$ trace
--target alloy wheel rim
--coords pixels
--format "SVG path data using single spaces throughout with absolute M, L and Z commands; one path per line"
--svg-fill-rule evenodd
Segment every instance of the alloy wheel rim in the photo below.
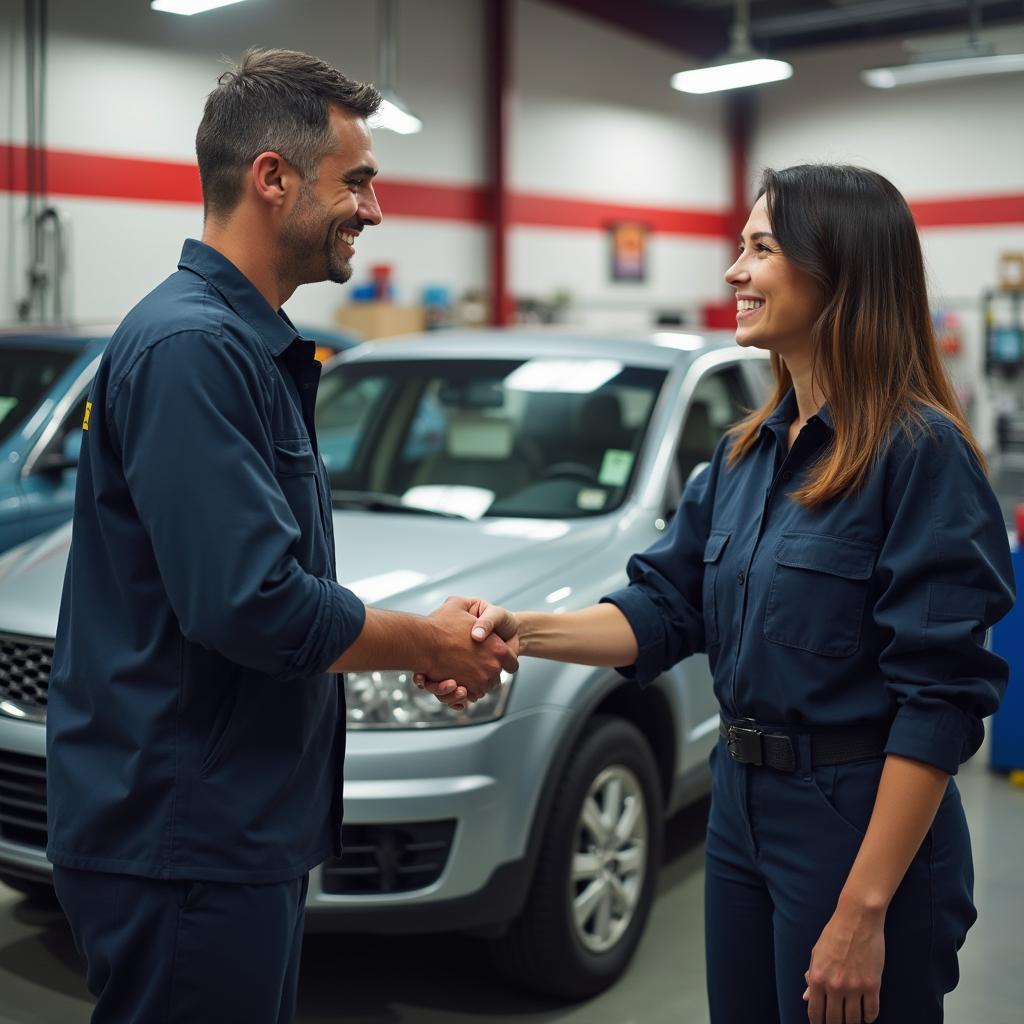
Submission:
M 572 920 L 576 936 L 585 948 L 592 953 L 603 953 L 613 948 L 622 938 L 635 916 L 646 875 L 649 845 L 647 808 L 642 787 L 635 773 L 623 765 L 606 767 L 594 780 L 583 802 L 574 837 L 569 889 Z

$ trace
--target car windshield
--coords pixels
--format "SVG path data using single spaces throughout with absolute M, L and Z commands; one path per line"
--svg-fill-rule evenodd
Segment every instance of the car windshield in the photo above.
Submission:
M 6 441 L 43 398 L 57 378 L 74 361 L 75 353 L 67 350 L 14 346 L 0 349 L 0 442 Z
M 485 516 L 560 518 L 594 515 L 612 510 L 624 501 L 665 371 L 629 366 L 612 359 L 543 358 L 523 360 L 470 359 L 355 362 L 340 365 L 323 377 L 317 402 L 316 419 L 320 449 L 329 473 L 336 507 L 415 512 L 475 519 Z

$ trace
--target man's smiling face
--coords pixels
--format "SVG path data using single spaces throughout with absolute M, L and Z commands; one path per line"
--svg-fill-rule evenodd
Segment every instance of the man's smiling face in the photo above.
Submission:
M 297 284 L 328 280 L 342 284 L 350 279 L 357 238 L 364 228 L 381 222 L 382 216 L 373 188 L 373 180 L 378 170 L 372 150 L 371 135 L 365 119 L 332 107 L 331 126 L 336 140 L 334 148 L 321 159 L 318 180 L 314 183 L 303 181 L 293 209 L 281 232 L 281 260 L 279 271 Z

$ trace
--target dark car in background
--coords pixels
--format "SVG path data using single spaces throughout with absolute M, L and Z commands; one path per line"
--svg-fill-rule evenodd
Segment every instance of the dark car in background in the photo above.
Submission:
M 0 553 L 59 525 L 71 517 L 86 400 L 102 353 L 112 333 L 112 326 L 20 326 L 0 328 Z M 325 329 L 299 327 L 301 334 L 318 343 L 317 356 L 322 362 L 357 343 L 354 337 Z

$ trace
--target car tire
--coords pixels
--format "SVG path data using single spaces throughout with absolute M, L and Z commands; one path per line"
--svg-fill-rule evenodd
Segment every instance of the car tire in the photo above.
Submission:
M 32 903 L 40 907 L 49 908 L 55 908 L 59 906 L 58 900 L 53 886 L 49 882 L 33 880 L 5 873 L 0 873 L 0 882 L 24 896 Z
M 575 1000 L 591 997 L 612 985 L 624 973 L 642 937 L 653 900 L 662 853 L 662 797 L 657 768 L 648 741 L 632 723 L 618 717 L 598 716 L 590 722 L 569 760 L 548 817 L 526 905 L 504 934 L 491 943 L 492 956 L 499 971 L 515 984 L 546 995 Z M 625 826 L 642 801 L 642 821 L 634 825 L 629 841 L 623 845 L 617 835 L 598 847 L 591 841 L 598 831 L 588 828 L 595 805 L 613 817 L 615 781 L 626 796 L 619 802 L 624 811 L 618 823 Z M 600 904 L 588 923 L 580 921 L 596 894 Z M 628 868 L 642 864 L 642 874 L 631 874 Z M 621 847 L 621 862 L 608 848 Z M 603 869 L 617 875 L 618 885 L 608 878 Z M 602 814 L 602 829 L 607 831 L 608 819 Z

